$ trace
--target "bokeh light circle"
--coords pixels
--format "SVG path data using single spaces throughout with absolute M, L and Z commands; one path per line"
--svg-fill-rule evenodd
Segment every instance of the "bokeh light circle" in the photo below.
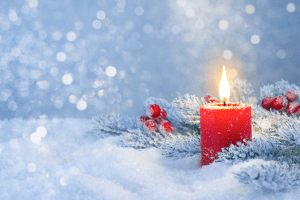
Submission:
M 65 74 L 64 76 L 63 74 L 62 81 L 65 85 L 69 85 L 72 84 L 73 80 L 73 78 L 71 74 Z
M 287 4 L 287 7 L 286 8 L 289 13 L 291 13 L 295 12 L 296 8 L 295 4 L 291 3 Z
M 76 108 L 81 111 L 85 110 L 87 107 L 87 102 L 81 99 L 81 100 L 78 101 L 76 105 Z
M 114 77 L 115 76 L 117 72 L 116 68 L 112 66 L 109 66 L 107 67 L 105 72 L 108 77 Z
M 251 43 L 256 44 L 258 44 L 260 41 L 260 37 L 257 35 L 252 35 L 251 38 Z

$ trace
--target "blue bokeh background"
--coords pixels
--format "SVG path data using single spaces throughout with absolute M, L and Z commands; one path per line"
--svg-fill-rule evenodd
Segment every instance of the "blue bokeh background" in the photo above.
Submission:
M 247 1 L 217 0 L 97 0 L 74 1 L 68 0 L 12 0 L 10 1 L 0 1 L 0 119 L 20 117 L 25 118 L 79 117 L 90 118 L 98 114 L 122 113 L 132 115 L 141 113 L 144 100 L 150 96 L 160 97 L 169 100 L 176 96 L 176 92 L 196 94 L 202 96 L 208 93 L 217 96 L 218 92 L 218 83 L 223 63 L 226 66 L 230 80 L 237 77 L 248 80 L 252 84 L 258 97 L 261 85 L 272 83 L 284 79 L 299 85 L 298 77 L 300 72 L 299 64 L 299 2 L 280 0 L 275 2 L 270 0 Z

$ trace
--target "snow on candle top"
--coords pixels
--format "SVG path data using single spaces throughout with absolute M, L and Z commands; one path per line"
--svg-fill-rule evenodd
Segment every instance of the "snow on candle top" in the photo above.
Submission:
M 223 66 L 223 70 L 221 79 L 219 87 L 219 92 L 220 100 L 223 102 L 228 102 L 230 97 L 230 92 L 229 83 L 226 75 L 225 66 Z
M 248 104 L 242 103 L 227 103 L 224 107 L 222 103 L 209 103 L 207 104 L 202 106 L 203 108 L 213 110 L 218 110 L 222 109 L 220 110 L 229 109 L 241 109 L 249 107 L 252 107 Z

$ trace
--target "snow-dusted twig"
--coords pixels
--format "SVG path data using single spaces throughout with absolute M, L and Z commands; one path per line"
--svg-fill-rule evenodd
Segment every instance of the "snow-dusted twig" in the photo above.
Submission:
M 252 142 L 248 141 L 244 141 L 248 144 L 246 145 L 242 144 L 244 143 L 238 142 L 237 144 L 238 146 L 231 144 L 229 148 L 223 148 L 223 151 L 218 153 L 218 158 L 215 162 L 224 162 L 230 164 L 234 164 L 247 161 L 251 159 L 277 160 L 282 160 L 284 156 L 284 152 L 283 152 L 281 147 L 267 140 L 267 141 L 264 140 L 260 138 L 254 138 Z
M 107 115 L 103 116 L 97 116 L 93 118 L 93 122 L 94 126 L 92 130 L 90 132 L 89 130 L 89 135 L 101 138 L 108 136 L 116 136 L 121 135 L 125 132 L 126 133 L 130 130 L 134 130 L 138 129 L 137 122 L 137 117 L 132 117 L 121 115 Z
M 296 94 L 298 94 L 300 97 L 300 88 L 294 84 L 289 84 L 289 82 L 284 80 L 280 80 L 282 81 L 279 81 L 274 84 L 272 84 L 266 85 L 260 88 L 260 98 L 263 99 L 263 98 L 268 96 L 273 97 L 280 95 L 284 96 L 286 92 L 290 90 L 294 90 Z
M 178 120 L 181 124 L 181 128 L 184 130 L 188 132 L 193 132 L 199 134 L 200 134 L 200 106 L 204 104 L 203 99 L 202 102 L 194 95 L 189 95 L 187 94 L 183 96 L 179 93 L 178 92 L 178 96 L 172 103 L 174 107 L 178 108 L 179 116 Z
M 273 191 L 282 191 L 291 188 L 295 186 L 300 186 L 300 164 L 290 164 L 285 162 L 281 163 L 272 161 L 261 161 L 260 163 L 256 163 L 250 166 L 243 167 L 234 173 L 236 178 L 241 182 L 245 184 L 250 184 L 258 188 L 267 189 Z

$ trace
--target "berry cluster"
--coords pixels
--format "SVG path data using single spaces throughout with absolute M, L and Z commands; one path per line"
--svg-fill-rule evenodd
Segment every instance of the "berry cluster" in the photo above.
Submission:
M 163 109 L 162 109 L 156 104 L 152 104 L 148 106 L 147 113 L 148 116 L 144 115 L 140 116 L 138 120 L 138 124 L 147 132 L 155 132 L 153 131 L 159 132 L 163 134 L 167 135 L 173 132 L 173 131 L 176 132 L 176 130 L 172 125 L 166 118 L 167 118 L 167 112 Z
M 285 96 L 276 96 L 275 98 L 271 97 L 265 97 L 262 101 L 262 107 L 268 110 L 272 109 L 277 110 L 282 113 L 283 112 L 287 112 L 288 115 L 293 115 L 291 114 L 298 116 L 300 115 L 300 104 L 297 102 L 298 96 L 295 92 L 294 90 L 290 90 L 286 92 Z

